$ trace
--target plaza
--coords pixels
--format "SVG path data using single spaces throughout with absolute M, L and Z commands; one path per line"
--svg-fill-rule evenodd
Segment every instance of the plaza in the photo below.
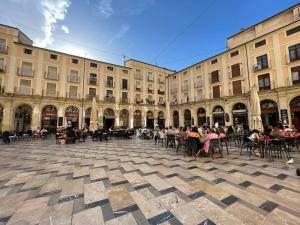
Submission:
M 240 149 L 235 147 L 229 147 L 229 156 L 225 153 L 223 158 L 199 157 L 196 162 L 191 156 L 184 157 L 181 152 L 176 154 L 174 149 L 156 146 L 153 140 L 142 140 L 135 138 L 128 140 L 119 140 L 115 139 L 101 142 L 94 142 L 89 139 L 85 142 L 71 145 L 57 145 L 53 139 L 14 142 L 10 145 L 0 145 L 0 225 L 47 225 L 61 225 L 140 224 L 189 224 L 267 224 L 274 225 L 299 224 L 300 218 L 300 194 L 299 189 L 300 181 L 295 171 L 300 166 L 300 159 L 299 152 L 293 152 L 295 163 L 288 166 L 281 158 L 271 162 L 266 158 L 264 159 L 246 154 L 240 155 Z

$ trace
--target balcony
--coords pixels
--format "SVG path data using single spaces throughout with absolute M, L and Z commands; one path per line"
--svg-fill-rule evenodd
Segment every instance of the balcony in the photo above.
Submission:
M 201 101 L 205 99 L 205 96 L 203 94 L 195 96 L 195 101 L 198 102 L 196 101 Z
M 256 72 L 266 69 L 271 68 L 271 61 L 267 61 L 269 62 L 265 64 L 257 64 L 253 66 L 253 71 Z
M 152 76 L 148 76 L 147 79 L 148 82 L 154 82 L 154 77 Z
M 232 72 L 233 71 L 229 72 L 229 78 L 232 79 L 239 77 L 243 76 L 242 75 L 242 71 L 238 72 L 240 73 L 233 74 Z
M 185 97 L 182 99 L 182 103 L 184 103 L 182 104 L 189 103 L 189 97 Z
M 164 91 L 160 90 L 158 90 L 158 94 L 160 95 L 164 95 L 166 93 Z
M 141 86 L 136 86 L 135 89 L 135 91 L 137 91 L 141 92 L 142 90 Z
M 158 83 L 163 84 L 164 84 L 164 79 L 162 78 L 158 78 Z
M 44 78 L 50 80 L 54 80 L 58 81 L 58 74 L 56 73 L 51 73 L 47 72 L 44 74 Z
M 203 86 L 203 82 L 201 81 L 197 81 L 194 83 L 194 87 L 197 88 L 202 87 Z
M 77 93 L 67 92 L 66 94 L 66 98 L 75 99 L 80 99 L 80 95 Z
M 149 89 L 148 87 L 148 93 L 153 94 L 154 92 L 154 90 L 153 89 Z
M 70 75 L 68 77 L 68 82 L 73 83 L 79 83 L 79 77 L 78 76 Z
M 176 94 L 177 92 L 177 88 L 171 88 L 171 94 Z
M 97 85 L 97 79 L 95 78 L 90 78 L 88 84 L 91 85 Z
M 99 96 L 94 94 L 87 94 L 86 96 L 86 100 L 93 100 L 94 96 L 95 97 L 97 101 L 99 98 Z
M 105 96 L 104 98 L 104 102 L 113 103 L 115 103 L 115 97 L 113 96 Z
M 129 90 L 128 84 L 127 86 L 125 86 L 121 85 L 121 89 L 124 90 Z
M 124 104 L 128 104 L 129 103 L 129 99 L 127 98 L 120 98 L 120 103 Z
M 18 68 L 17 73 L 18 75 L 23 76 L 33 77 L 34 71 L 31 69 L 24 68 L 20 67 L 22 68 Z
M 182 85 L 181 89 L 182 91 L 186 91 L 189 90 L 189 85 L 187 83 L 186 85 Z
M 143 100 L 141 99 L 136 99 L 136 104 L 143 104 Z
M 158 105 L 162 106 L 166 106 L 166 103 L 163 101 L 158 101 Z
M 155 100 L 146 99 L 146 103 L 150 105 L 154 105 L 155 104 Z
M 115 87 L 114 82 L 106 82 L 105 85 L 107 88 L 114 88 Z
M 2 45 L 0 45 L 0 53 L 5 54 L 9 53 L 8 52 L 8 46 Z
M 17 95 L 19 95 L 32 96 L 32 94 L 33 92 L 31 87 L 19 86 L 21 87 L 15 87 L 14 93 Z
M 177 100 L 173 100 L 170 104 L 171 106 L 175 106 L 178 105 L 178 101 Z
M 52 97 L 57 98 L 58 96 L 58 92 L 55 91 L 57 90 L 42 90 L 42 96 L 47 97 Z
M 142 74 L 134 74 L 134 78 L 137 80 L 143 80 L 143 78 Z

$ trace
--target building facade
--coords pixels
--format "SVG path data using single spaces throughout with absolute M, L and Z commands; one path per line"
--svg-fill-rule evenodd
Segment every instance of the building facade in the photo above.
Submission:
M 145 126 L 152 127 L 156 124 L 164 126 L 166 115 L 165 101 L 166 77 L 175 72 L 166 69 L 134 60 L 124 61 L 124 66 L 116 65 L 95 60 L 62 53 L 33 46 L 32 41 L 16 28 L 0 25 L 0 85 L 1 89 L 0 100 L 0 130 L 12 130 L 23 131 L 44 127 L 55 130 L 57 126 L 65 127 L 69 125 L 80 128 L 90 124 L 92 101 L 95 97 L 97 104 L 99 126 L 110 127 L 141 127 Z
M 293 124 L 300 129 L 300 14 L 300 5 L 298 4 L 251 27 L 243 30 L 227 39 L 228 50 L 168 76 L 171 122 L 174 126 L 199 125 L 204 123 L 213 124 L 217 122 L 226 125 L 237 123 L 248 125 L 250 116 L 250 91 L 253 86 L 257 87 L 261 105 L 261 113 L 263 124 L 274 125 L 279 122 L 289 125 Z
M 33 46 L 31 40 L 18 29 L 0 24 L 0 130 L 25 130 L 43 127 L 54 129 L 58 126 L 65 126 L 70 125 L 82 128 L 90 123 L 92 99 L 96 98 L 98 114 L 98 123 L 105 127 L 152 127 L 156 124 L 162 126 L 184 126 L 219 123 L 225 125 L 237 123 L 251 126 L 250 121 L 250 90 L 256 85 L 261 103 L 261 114 L 264 125 L 270 124 L 274 125 L 279 122 L 300 127 L 300 5 L 298 4 L 271 17 L 228 38 L 226 51 L 195 64 L 177 72 L 133 59 L 124 62 L 124 66 L 112 64 L 92 59 L 80 57 Z

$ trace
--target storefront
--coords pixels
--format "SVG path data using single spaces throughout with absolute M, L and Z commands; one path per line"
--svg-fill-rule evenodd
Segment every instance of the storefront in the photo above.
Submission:
M 189 109 L 185 109 L 184 112 L 184 126 L 189 127 L 191 127 L 192 123 L 191 112 Z
M 52 133 L 56 132 L 57 124 L 57 108 L 55 106 L 51 105 L 48 105 L 44 107 L 42 111 L 42 122 L 41 127 L 46 129 L 50 132 Z
M 160 111 L 159 110 L 158 115 L 157 122 L 160 129 L 161 129 L 165 127 L 165 123 L 164 112 Z
M 24 132 L 31 129 L 32 112 L 32 108 L 28 105 L 26 104 L 24 104 L 16 108 L 15 115 L 15 126 L 14 126 L 16 131 L 20 132 Z
M 292 123 L 295 127 L 295 128 L 299 130 L 300 128 L 300 96 L 296 96 L 298 97 L 293 98 L 290 103 L 290 108 Z
M 199 127 L 206 123 L 206 112 L 204 108 L 199 108 L 197 111 L 197 115 L 198 125 Z
M 124 109 L 120 111 L 120 127 L 124 128 L 128 128 L 129 126 L 129 112 L 126 110 Z
M 142 126 L 142 114 L 140 110 L 135 110 L 134 115 L 133 125 L 135 129 L 141 128 Z
M 179 115 L 178 111 L 174 111 L 173 114 L 173 126 L 175 127 L 179 127 Z
M 78 108 L 74 106 L 72 106 L 68 107 L 65 111 L 65 115 L 67 123 L 67 125 L 73 128 L 76 127 L 78 127 L 79 123 L 79 110 Z
M 148 111 L 147 113 L 146 120 L 146 127 L 148 128 L 152 128 L 153 130 L 154 126 L 154 115 L 152 111 Z
M 238 103 L 234 105 L 232 110 L 233 120 L 233 124 L 236 124 L 244 126 L 248 126 L 248 114 L 246 105 L 242 103 Z
M 223 107 L 219 106 L 216 106 L 213 110 L 213 126 L 217 121 L 220 126 L 224 126 L 225 124 L 224 114 L 224 110 Z
M 114 128 L 115 119 L 115 115 L 113 110 L 109 108 L 105 110 L 104 113 L 103 121 L 104 129 Z
M 268 125 L 275 126 L 279 123 L 279 116 L 277 103 L 271 100 L 263 100 L 265 101 L 261 101 L 260 106 L 261 104 L 261 116 L 263 125 L 266 126 Z

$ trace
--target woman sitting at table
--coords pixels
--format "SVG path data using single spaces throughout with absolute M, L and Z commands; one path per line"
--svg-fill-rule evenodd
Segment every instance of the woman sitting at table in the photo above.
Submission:
M 283 130 L 278 127 L 280 126 L 275 126 L 277 127 L 273 128 L 270 134 L 271 137 L 278 139 L 284 137 L 285 135 Z
M 203 149 L 206 156 L 208 156 L 209 148 L 210 144 L 210 140 L 214 139 L 218 139 L 219 138 L 218 134 L 214 133 L 211 129 L 211 128 L 208 127 L 207 130 L 207 134 L 204 141 L 205 141 L 204 144 Z
M 260 138 L 259 135 L 259 131 L 255 129 L 250 132 L 248 137 L 247 137 L 252 143 L 253 141 L 253 146 L 256 146 L 257 143 Z M 261 155 L 258 149 L 254 148 L 253 151 L 254 152 L 256 156 L 261 156 Z

